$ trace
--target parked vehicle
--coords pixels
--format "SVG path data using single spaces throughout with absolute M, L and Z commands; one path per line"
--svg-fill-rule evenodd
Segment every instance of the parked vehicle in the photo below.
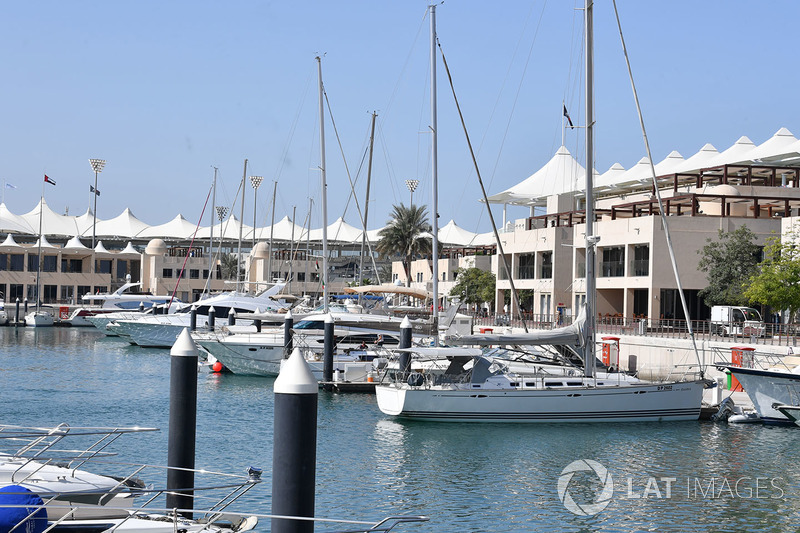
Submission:
M 721 306 L 713 306 L 711 310 L 711 329 L 713 333 L 723 336 L 731 336 L 735 335 L 744 336 L 751 336 L 764 337 L 766 328 L 764 322 L 759 312 L 754 308 L 739 306 Z

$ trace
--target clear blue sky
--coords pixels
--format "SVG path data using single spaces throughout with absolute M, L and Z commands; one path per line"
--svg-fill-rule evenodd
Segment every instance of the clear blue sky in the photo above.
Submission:
M 5 204 L 16 214 L 26 213 L 37 203 L 45 173 L 58 182 L 45 190 L 45 199 L 55 211 L 81 215 L 89 206 L 94 177 L 87 159 L 100 157 L 109 161 L 99 180 L 98 218 L 111 219 L 127 207 L 147 224 L 162 224 L 180 213 L 196 223 L 211 185 L 214 165 L 219 168 L 218 203 L 230 206 L 248 157 L 248 174 L 265 177 L 258 196 L 257 225 L 269 225 L 272 182 L 277 179 L 276 221 L 297 207 L 297 223 L 304 224 L 310 196 L 319 207 L 319 160 L 316 55 L 323 54 L 323 78 L 344 154 L 327 119 L 328 222 L 344 214 L 349 224 L 359 225 L 343 163 L 345 157 L 363 204 L 366 170 L 359 171 L 367 144 L 371 111 L 379 113 L 368 227 L 382 227 L 394 203 L 410 201 L 405 179 L 421 179 L 414 202 L 430 202 L 428 36 L 426 1 L 151 1 L 48 1 L 2 3 L 0 36 L 0 178 L 18 188 L 5 190 Z M 655 2 L 619 0 L 620 13 L 656 162 L 675 149 L 688 158 L 708 141 L 722 151 L 744 134 L 761 144 L 783 125 L 800 136 L 796 32 L 800 3 L 791 1 Z M 540 168 L 559 147 L 562 135 L 562 99 L 576 122 L 582 123 L 581 14 L 570 1 L 523 1 L 491 2 L 450 0 L 437 8 L 438 30 L 489 195 L 508 188 Z M 629 168 L 645 155 L 610 0 L 595 3 L 597 168 L 602 173 L 616 161 Z M 490 229 L 446 77 L 439 62 L 439 225 L 451 219 L 472 232 Z M 567 132 L 565 145 L 584 163 L 579 133 Z M 248 184 L 244 221 L 253 224 L 253 193 Z M 510 219 L 525 216 L 524 208 L 509 209 Z M 314 209 L 312 227 L 321 225 L 319 209 Z

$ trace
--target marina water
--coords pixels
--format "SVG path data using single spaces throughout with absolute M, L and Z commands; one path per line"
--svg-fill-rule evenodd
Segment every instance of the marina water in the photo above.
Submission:
M 406 422 L 394 420 L 379 412 L 373 395 L 340 395 L 319 391 L 316 514 L 321 518 L 376 520 L 392 514 L 423 514 L 431 517 L 430 523 L 401 526 L 398 531 L 794 531 L 800 527 L 800 428 L 753 425 L 736 426 L 710 422 L 603 424 L 477 424 Z M 91 328 L 0 328 L 0 382 L 4 423 L 20 425 L 135 426 L 159 427 L 161 432 L 128 435 L 111 447 L 123 461 L 166 465 L 169 409 L 169 350 L 136 348 L 117 338 L 107 338 Z M 236 510 L 270 513 L 273 402 L 272 379 L 202 372 L 198 379 L 197 467 L 242 474 L 249 465 L 264 468 L 264 482 L 235 505 Z M 270 521 L 262 520 L 257 530 L 267 531 Z M 317 531 L 331 530 L 330 526 L 317 525 Z M 144 480 L 162 486 L 166 480 Z

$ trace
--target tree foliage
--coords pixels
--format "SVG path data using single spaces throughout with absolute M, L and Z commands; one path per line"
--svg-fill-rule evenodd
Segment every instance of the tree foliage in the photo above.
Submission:
M 432 244 L 430 236 L 432 229 L 427 220 L 428 216 L 425 206 L 413 206 L 407 207 L 402 204 L 395 205 L 390 219 L 387 224 L 378 234 L 380 238 L 376 246 L 377 251 L 384 257 L 400 256 L 406 276 L 406 286 L 410 286 L 411 278 L 410 271 L 412 262 L 414 258 L 431 252 Z
M 759 265 L 755 274 L 751 276 L 749 285 L 744 294 L 752 301 L 764 304 L 778 310 L 789 310 L 793 318 L 800 307 L 800 244 L 800 234 L 793 232 L 785 234 L 783 243 L 780 237 L 774 237 L 769 239 L 764 251 L 765 255 L 764 261 Z
M 743 226 L 733 231 L 727 232 L 720 230 L 717 240 L 708 239 L 707 243 L 699 252 L 702 256 L 697 267 L 702 271 L 707 273 L 707 287 L 699 292 L 706 305 L 746 305 L 750 300 L 744 293 L 752 275 L 756 273 L 762 248 L 754 243 L 755 235 L 749 228 Z
M 472 268 L 459 268 L 456 272 L 456 282 L 448 294 L 453 297 L 458 296 L 462 303 L 471 304 L 480 304 L 484 302 L 494 302 L 496 281 L 495 274 L 474 267 Z
M 224 254 L 220 256 L 220 272 L 222 279 L 231 280 L 237 279 L 237 267 L 238 267 L 236 254 Z M 240 278 L 244 270 L 240 268 L 239 270 Z

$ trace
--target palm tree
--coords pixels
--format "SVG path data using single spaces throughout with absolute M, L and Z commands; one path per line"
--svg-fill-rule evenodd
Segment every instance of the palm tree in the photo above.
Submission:
M 390 256 L 400 256 L 402 261 L 406 277 L 407 286 L 410 286 L 411 278 L 410 274 L 411 264 L 415 257 L 429 253 L 432 245 L 430 235 L 432 229 L 427 220 L 428 216 L 426 206 L 413 206 L 407 207 L 402 204 L 393 206 L 392 217 L 378 234 L 380 238 L 376 247 L 377 251 L 385 257 Z
M 220 258 L 220 270 L 221 278 L 230 280 L 233 279 L 237 279 L 237 272 L 238 262 L 235 254 L 223 254 Z M 240 270 L 240 276 L 241 274 L 241 268 Z

